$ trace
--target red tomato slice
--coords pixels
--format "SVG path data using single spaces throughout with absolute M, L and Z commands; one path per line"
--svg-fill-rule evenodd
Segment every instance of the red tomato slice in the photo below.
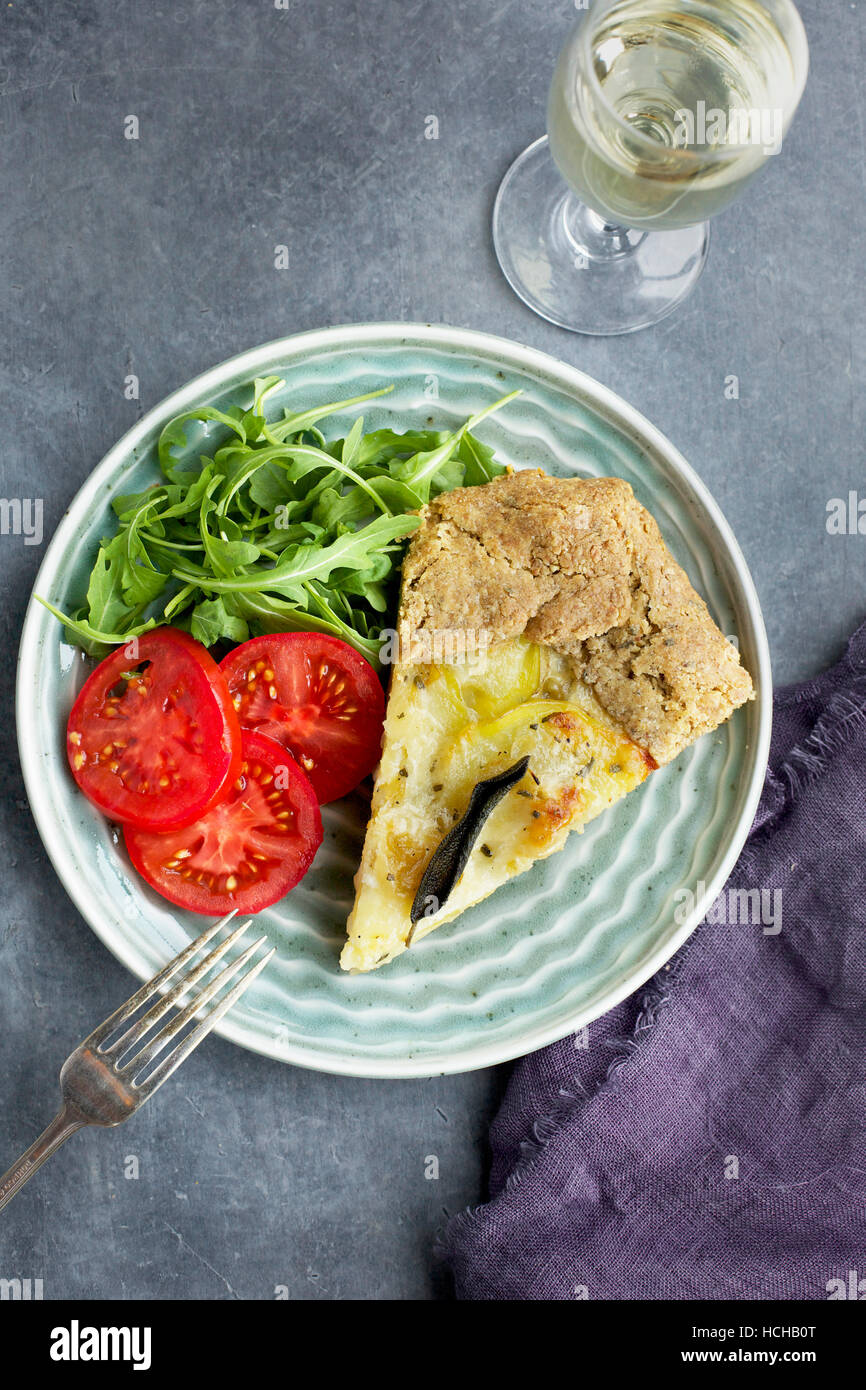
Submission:
M 236 778 L 241 756 L 241 729 L 223 676 L 206 649 L 181 630 L 163 626 L 114 651 L 91 674 L 72 708 L 67 727 L 67 753 L 74 778 L 88 799 L 114 820 L 145 828 L 166 831 L 189 823 L 203 814 Z
M 299 632 L 259 636 L 237 647 L 220 663 L 243 728 L 257 729 L 282 743 L 296 758 L 312 783 L 320 802 L 325 803 L 345 795 L 373 770 L 379 759 L 386 700 L 381 684 L 373 668 L 351 645 L 329 635 Z
M 243 759 L 238 777 L 226 797 L 193 824 L 169 833 L 157 834 L 126 826 L 125 839 L 132 863 L 149 885 L 172 903 L 194 912 L 220 917 L 234 907 L 243 913 L 257 913 L 283 897 L 305 874 L 321 842 L 323 832 L 317 799 L 308 779 L 282 746 L 255 731 L 243 733 Z

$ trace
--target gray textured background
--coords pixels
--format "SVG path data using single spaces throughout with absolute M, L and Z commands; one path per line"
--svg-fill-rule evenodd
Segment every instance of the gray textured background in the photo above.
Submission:
M 862 20 L 856 3 L 801 0 L 812 49 L 811 83 L 781 158 L 716 225 L 708 267 L 692 299 L 663 325 L 627 338 L 591 341 L 545 325 L 514 299 L 493 262 L 488 223 L 497 184 L 512 158 L 543 129 L 546 82 L 574 9 L 568 0 L 289 0 L 285 12 L 268 0 L 53 0 L 2 0 L 0 11 L 0 249 L 0 495 L 44 498 L 47 536 L 82 480 L 137 415 L 200 370 L 258 342 L 331 322 L 394 319 L 452 322 L 510 336 L 570 361 L 624 395 L 666 432 L 707 481 L 739 536 L 763 603 L 778 680 L 800 679 L 834 658 L 865 609 L 866 536 L 828 536 L 826 501 L 865 483 L 862 448 Z M 269 1298 L 280 1284 L 295 1298 L 441 1298 L 449 1289 L 431 1265 L 431 1239 L 444 1214 L 482 1197 L 486 1127 L 505 1083 L 502 1070 L 420 1082 L 360 1082 L 291 1070 L 212 1039 L 126 1130 L 79 1134 L 0 1218 L 0 1277 L 43 1278 L 45 1297 Z M 68 904 L 38 839 L 23 793 L 13 727 L 14 650 L 41 551 L 1 536 L 3 662 L 0 667 L 4 874 L 0 915 L 0 1169 L 27 1145 L 52 1114 L 59 1062 L 86 1031 L 129 992 L 132 982 Z M 123 378 L 132 371 L 141 379 L 141 403 L 124 400 Z M 274 270 L 274 245 L 289 246 L 291 271 Z M 440 1157 L 440 1180 L 424 1181 L 424 1155 Z M 123 139 L 126 115 L 139 116 L 140 140 Z M 426 115 L 439 116 L 440 140 L 424 140 Z M 724 399 L 726 375 L 740 377 L 740 400 Z M 140 1179 L 124 1178 L 125 1156 L 139 1157 Z

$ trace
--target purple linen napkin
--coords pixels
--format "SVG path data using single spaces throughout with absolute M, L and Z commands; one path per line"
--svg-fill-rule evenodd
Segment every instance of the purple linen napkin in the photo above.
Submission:
M 866 660 L 866 623 L 838 665 L 813 681 L 776 692 L 769 772 L 751 835 L 723 895 L 677 956 L 647 986 L 579 1034 L 518 1061 L 491 1133 L 493 1160 L 488 1204 L 451 1220 L 440 1250 L 454 1274 L 458 1297 L 470 1299 L 821 1299 L 866 1296 Z M 752 889 L 751 899 L 730 894 Z

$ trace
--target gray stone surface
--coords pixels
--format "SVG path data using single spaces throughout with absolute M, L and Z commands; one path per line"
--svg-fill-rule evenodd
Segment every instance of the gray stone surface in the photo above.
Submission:
M 0 333 L 0 495 L 44 497 L 46 535 L 94 464 L 136 415 L 194 374 L 245 347 L 297 330 L 344 321 L 395 319 L 452 322 L 514 337 L 574 363 L 627 397 L 671 437 L 707 481 L 737 532 L 761 593 L 778 680 L 801 678 L 835 658 L 865 608 L 866 536 L 828 536 L 826 501 L 865 485 L 862 449 L 862 18 L 857 4 L 802 0 L 814 60 L 809 89 L 783 153 L 741 201 L 717 221 L 709 265 L 691 301 L 663 325 L 627 338 L 591 341 L 547 326 L 517 302 L 497 271 L 488 234 L 492 198 L 509 161 L 543 128 L 546 81 L 574 9 L 568 0 L 290 0 L 283 11 L 270 0 L 4 1 L 0 14 L 0 119 L 2 134 Z M 431 1237 L 444 1214 L 482 1197 L 485 1132 L 504 1083 L 503 1071 L 389 1085 L 292 1071 L 213 1039 L 124 1131 L 79 1134 L 0 1218 L 0 1277 L 43 1278 L 45 1297 L 269 1298 L 280 1284 L 296 1299 L 447 1297 L 431 1261 Z M 39 842 L 23 793 L 13 727 L 14 650 L 41 551 L 2 535 L 0 707 L 4 878 L 0 922 L 2 1168 L 51 1116 L 58 1065 L 72 1045 L 131 989 L 131 981 L 68 903 Z M 141 379 L 141 404 L 124 400 L 123 378 L 132 371 Z M 273 247 L 289 246 L 291 270 L 274 271 Z M 439 1155 L 441 1179 L 424 1181 L 424 1156 Z M 124 140 L 124 118 L 138 115 L 140 139 Z M 439 141 L 423 139 L 427 115 L 439 116 Z M 739 401 L 724 398 L 727 375 L 739 376 Z M 140 1178 L 124 1178 L 126 1156 L 139 1158 Z

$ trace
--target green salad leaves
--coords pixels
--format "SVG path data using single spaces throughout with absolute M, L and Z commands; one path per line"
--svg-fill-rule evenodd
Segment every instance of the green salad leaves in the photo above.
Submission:
M 518 394 L 514 391 L 472 417 L 457 431 L 379 429 L 365 434 L 359 416 L 346 436 L 328 443 L 317 425 L 325 418 L 387 393 L 393 387 L 294 413 L 284 409 L 281 419 L 267 421 L 265 398 L 285 384 L 278 376 L 255 380 L 250 409 L 202 407 L 177 417 L 165 426 L 157 443 L 161 481 L 136 494 L 115 498 L 118 532 L 101 543 L 82 608 L 70 616 L 40 599 L 65 625 L 69 639 L 96 657 L 164 622 L 184 628 L 208 647 L 224 639 L 236 644 L 267 631 L 317 630 L 343 638 L 377 666 L 380 634 L 395 599 L 393 584 L 406 539 L 420 522 L 416 511 L 437 494 L 459 486 L 485 483 L 505 470 L 471 432 L 486 416 Z M 213 451 L 192 464 L 177 455 L 187 448 L 187 428 L 195 423 L 216 436 Z

